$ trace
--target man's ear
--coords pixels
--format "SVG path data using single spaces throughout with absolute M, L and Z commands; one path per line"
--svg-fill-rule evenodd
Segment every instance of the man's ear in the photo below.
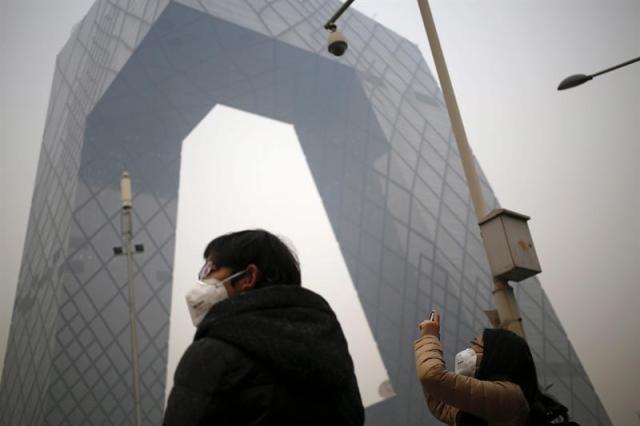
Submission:
M 258 270 L 256 264 L 249 264 L 246 269 L 246 273 L 240 279 L 238 285 L 241 292 L 247 291 L 255 288 L 256 283 L 258 278 Z

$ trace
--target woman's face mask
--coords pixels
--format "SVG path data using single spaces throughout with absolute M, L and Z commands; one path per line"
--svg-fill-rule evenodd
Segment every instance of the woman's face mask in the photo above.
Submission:
M 197 281 L 186 295 L 186 301 L 192 321 L 195 327 L 199 325 L 206 315 L 212 306 L 228 298 L 229 296 L 224 283 L 240 275 L 245 273 L 245 271 L 241 271 L 228 277 L 221 281 L 215 278 L 209 278 Z
M 458 374 L 473 377 L 475 373 L 477 358 L 477 354 L 472 348 L 468 348 L 458 353 L 455 357 L 455 373 Z

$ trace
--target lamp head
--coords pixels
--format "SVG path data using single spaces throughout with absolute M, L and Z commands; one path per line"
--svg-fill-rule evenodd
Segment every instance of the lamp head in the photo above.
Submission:
M 563 90 L 578 86 L 588 81 L 593 79 L 593 77 L 582 74 L 575 74 L 577 75 L 572 75 L 564 79 L 558 86 L 557 90 Z
M 131 183 L 131 179 L 127 171 L 123 171 L 121 178 L 121 200 L 123 209 L 130 209 L 132 206 L 132 198 Z

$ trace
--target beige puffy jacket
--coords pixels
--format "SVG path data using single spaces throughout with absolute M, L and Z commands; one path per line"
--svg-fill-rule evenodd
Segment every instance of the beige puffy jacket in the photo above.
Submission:
M 415 341 L 416 366 L 418 377 L 421 382 L 428 407 L 432 414 L 441 421 L 450 425 L 456 425 L 456 416 L 459 410 L 481 417 L 490 425 L 503 426 L 515 426 L 526 425 L 529 412 L 529 407 L 524 395 L 519 386 L 507 381 L 486 381 L 456 374 L 446 370 L 441 345 L 438 337 L 427 335 Z

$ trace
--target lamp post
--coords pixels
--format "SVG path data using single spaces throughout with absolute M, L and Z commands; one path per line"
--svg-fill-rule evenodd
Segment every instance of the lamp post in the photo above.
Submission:
M 512 331 L 524 338 L 525 334 L 513 290 L 505 276 L 496 272 L 494 266 L 501 253 L 496 253 L 496 245 L 488 241 L 488 232 L 482 232 L 484 224 L 498 218 L 506 212 L 508 221 L 517 216 L 521 220 L 527 221 L 528 217 L 504 210 L 491 212 L 488 216 L 479 180 L 451 81 L 431 11 L 427 0 L 417 0 L 436 67 L 455 138 L 461 158 L 465 175 L 477 220 L 480 225 L 485 249 L 492 271 L 494 285 L 493 294 L 496 311 L 487 312 L 489 318 L 493 325 Z M 538 262 L 530 238 L 517 241 L 515 245 L 520 245 L 523 252 L 528 252 L 535 257 L 533 264 Z M 517 278 L 520 280 L 539 272 L 539 264 Z M 505 219 L 499 219 L 503 224 Z
M 583 84 L 591 80 L 595 77 L 612 71 L 618 69 L 636 62 L 640 61 L 640 57 L 638 57 L 625 62 L 590 75 L 578 74 L 572 75 L 564 79 L 559 85 L 557 89 L 558 91 L 567 89 L 575 87 Z
M 512 287 L 508 284 L 508 280 L 520 281 L 538 273 L 540 269 L 537 258 L 526 223 L 529 217 L 503 209 L 486 212 L 486 206 L 468 142 L 453 88 L 428 2 L 428 0 L 418 0 L 424 26 L 431 49 L 451 122 L 452 128 L 460 154 L 468 187 L 492 272 L 494 285 L 493 294 L 496 311 L 488 311 L 487 315 L 494 326 L 510 330 L 524 338 L 525 334 Z M 354 0 L 347 0 L 325 25 L 325 29 L 335 30 L 335 21 L 351 4 Z
M 127 254 L 127 271 L 128 299 L 130 330 L 131 353 L 132 359 L 132 375 L 133 391 L 135 414 L 135 426 L 141 426 L 141 421 L 139 374 L 138 349 L 136 327 L 136 317 L 135 296 L 133 282 L 133 253 L 140 253 L 144 251 L 144 246 L 140 244 L 133 245 L 132 240 L 133 236 L 132 225 L 132 201 L 131 180 L 128 172 L 124 171 L 122 175 L 120 183 L 121 189 L 121 226 L 122 230 L 123 246 L 116 247 L 112 248 L 115 255 Z

